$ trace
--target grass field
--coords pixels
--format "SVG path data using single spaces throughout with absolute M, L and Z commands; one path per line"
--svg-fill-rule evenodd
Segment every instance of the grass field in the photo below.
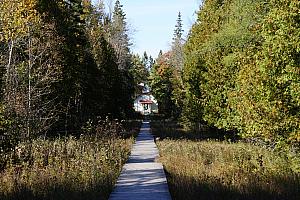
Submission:
M 293 200 L 300 200 L 300 163 L 299 156 L 291 153 L 283 153 L 272 151 L 266 148 L 257 146 L 239 141 L 234 142 L 222 141 L 208 138 L 209 132 L 201 134 L 206 139 L 202 139 L 194 134 L 184 132 L 174 125 L 163 124 L 156 122 L 152 122 L 152 129 L 157 138 L 156 142 L 160 151 L 160 157 L 159 161 L 163 163 L 167 176 L 170 191 L 174 200 L 188 200 L 192 199 L 211 200 L 219 199 L 226 200 L 240 199 L 253 200 L 263 199 L 282 200 L 286 199 Z
M 107 199 L 118 177 L 123 165 L 127 159 L 134 141 L 134 135 L 138 132 L 140 123 L 134 123 L 125 130 L 120 137 L 116 132 L 118 127 L 114 124 L 98 127 L 96 130 L 97 134 L 93 133 L 76 138 L 71 136 L 53 139 L 36 139 L 30 142 L 26 142 L 20 143 L 12 152 L 0 156 L 5 156 L 6 164 L 5 169 L 0 172 L 0 200 L 17 199 L 27 200 L 32 199 L 72 199 L 76 200 L 87 199 L 95 199 L 99 200 L 103 199 Z M 113 137 L 108 137 L 107 132 L 116 133 Z

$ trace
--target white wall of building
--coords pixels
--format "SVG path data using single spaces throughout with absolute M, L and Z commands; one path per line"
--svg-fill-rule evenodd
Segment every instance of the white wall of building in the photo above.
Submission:
M 146 94 L 142 94 L 137 97 L 134 102 L 134 107 L 135 111 L 139 112 L 143 114 L 159 113 L 158 112 L 158 105 L 157 101 L 154 97 L 153 95 Z M 146 111 L 144 105 L 140 102 L 142 100 L 148 100 L 153 102 L 149 107 Z

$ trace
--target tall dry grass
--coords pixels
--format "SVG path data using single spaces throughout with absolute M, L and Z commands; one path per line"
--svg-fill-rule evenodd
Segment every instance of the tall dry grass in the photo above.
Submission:
M 168 125 L 168 129 L 164 129 L 160 124 L 152 124 L 154 134 L 158 137 L 163 137 L 156 141 L 160 152 L 160 161 L 164 165 L 167 175 L 169 186 L 173 199 L 182 199 L 187 200 L 192 199 L 211 200 L 218 199 L 222 200 L 231 199 L 255 200 L 263 199 L 282 200 L 286 199 L 293 200 L 300 200 L 300 159 L 295 155 L 291 156 L 286 152 L 278 152 L 262 147 L 242 142 L 231 142 L 197 138 L 186 135 L 186 138 L 194 138 L 192 139 L 184 139 L 184 134 L 190 134 L 188 133 L 179 132 L 176 128 L 172 129 Z M 174 132 L 175 138 L 172 138 L 172 131 Z
M 135 123 L 135 127 L 127 127 L 128 131 L 122 129 L 122 133 L 116 132 L 121 130 L 118 124 L 114 123 L 110 125 L 106 123 L 95 128 L 97 133 L 92 133 L 81 136 L 77 138 L 71 136 L 53 139 L 37 139 L 21 143 L 17 146 L 9 153 L 1 156 L 5 156 L 6 164 L 5 169 L 0 172 L 0 200 L 11 199 L 94 199 L 107 199 L 118 177 L 122 167 L 128 157 L 134 140 L 134 136 L 138 131 L 139 123 Z M 111 133 L 110 137 L 107 132 Z

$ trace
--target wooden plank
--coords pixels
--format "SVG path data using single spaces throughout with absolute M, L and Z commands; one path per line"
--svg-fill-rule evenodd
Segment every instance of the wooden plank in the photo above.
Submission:
M 171 200 L 166 178 L 163 168 L 162 164 L 155 161 L 159 154 L 155 143 L 153 137 L 150 133 L 150 122 L 143 122 L 139 135 L 137 138 L 128 161 L 124 166 L 121 173 L 114 190 L 110 196 L 110 200 L 167 200 Z

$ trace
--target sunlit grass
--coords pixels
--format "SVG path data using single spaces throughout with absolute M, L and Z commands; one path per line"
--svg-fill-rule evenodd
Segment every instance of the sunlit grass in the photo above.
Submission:
M 131 133 L 131 137 L 115 137 L 105 138 L 94 135 L 88 135 L 77 138 L 71 136 L 62 138 L 52 139 L 36 139 L 30 142 L 24 142 L 19 144 L 10 154 L 5 154 L 7 162 L 5 169 L 0 174 L 0 200 L 9 199 L 107 199 L 118 177 L 123 165 L 127 159 L 131 149 L 134 140 L 133 135 L 138 131 L 138 127 Z
M 172 139 L 170 132 L 167 134 L 170 138 L 157 140 L 157 144 L 160 151 L 160 161 L 164 165 L 168 178 L 169 187 L 174 199 L 254 199 L 300 199 L 300 185 L 299 160 L 295 157 L 290 159 L 285 153 L 275 152 L 265 148 L 241 142 L 234 143 L 226 141 L 208 140 L 210 139 L 200 140 L 177 139 Z M 158 137 L 161 133 L 166 136 L 166 132 L 172 129 L 165 130 L 160 126 L 154 125 L 154 132 Z

